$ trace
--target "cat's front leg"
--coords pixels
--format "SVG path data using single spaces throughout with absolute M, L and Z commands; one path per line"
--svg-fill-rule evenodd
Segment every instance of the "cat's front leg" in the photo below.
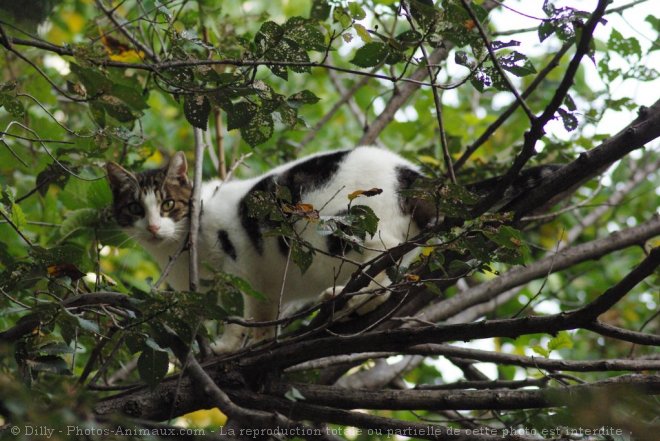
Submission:
M 341 310 L 342 317 L 346 317 L 354 312 L 360 316 L 370 313 L 387 300 L 389 293 L 386 288 L 391 282 L 385 273 L 381 273 L 374 278 L 367 287 L 364 288 L 357 293 L 351 295 L 346 304 Z M 340 285 L 328 288 L 321 293 L 319 300 L 322 302 L 335 298 L 344 290 L 345 286 Z
M 248 328 L 235 324 L 226 324 L 224 333 L 221 338 L 212 344 L 211 348 L 216 355 L 234 352 L 242 347 L 247 339 L 248 335 Z

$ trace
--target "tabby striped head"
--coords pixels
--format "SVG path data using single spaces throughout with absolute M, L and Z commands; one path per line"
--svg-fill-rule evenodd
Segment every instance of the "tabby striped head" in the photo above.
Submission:
M 154 244 L 180 241 L 187 230 L 187 220 L 189 209 L 189 203 L 192 187 L 187 177 L 187 163 L 183 152 L 177 152 L 165 167 L 133 174 L 114 162 L 106 163 L 107 175 L 113 195 L 113 212 L 117 223 L 136 239 Z

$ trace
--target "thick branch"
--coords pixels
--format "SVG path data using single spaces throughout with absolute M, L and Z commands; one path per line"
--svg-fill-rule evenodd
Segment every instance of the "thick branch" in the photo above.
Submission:
M 411 346 L 403 352 L 412 355 L 455 357 L 476 362 L 489 362 L 499 364 L 517 366 L 554 371 L 587 372 L 618 371 L 633 371 L 660 370 L 660 358 L 646 359 L 608 359 L 586 360 L 562 360 L 539 357 L 530 357 L 476 349 L 458 347 L 445 344 L 421 344 Z M 311 369 L 317 369 L 326 367 L 331 363 L 348 363 L 365 361 L 371 359 L 385 358 L 396 355 L 401 352 L 381 352 L 347 355 L 316 360 L 291 367 L 287 371 L 297 371 Z
M 616 394 L 653 395 L 660 394 L 660 375 L 646 375 L 632 374 L 587 384 L 574 385 L 561 388 L 553 388 L 530 390 L 499 390 L 495 391 L 483 390 L 452 391 L 440 390 L 348 390 L 335 387 L 322 385 L 275 383 L 266 388 L 269 394 L 284 396 L 293 386 L 304 396 L 306 403 L 315 404 L 343 409 L 434 410 L 474 410 L 478 409 L 489 410 L 503 410 L 541 408 L 568 406 L 581 403 L 590 395 L 601 393 L 606 394 Z
M 608 290 L 598 299 L 582 308 L 572 312 L 556 314 L 543 317 L 529 317 L 476 322 L 464 324 L 427 326 L 415 328 L 381 331 L 345 337 L 329 337 L 306 341 L 295 342 L 271 349 L 264 353 L 247 356 L 240 361 L 241 365 L 247 368 L 259 368 L 269 366 L 274 369 L 288 367 L 308 360 L 346 353 L 347 347 L 354 353 L 380 351 L 399 351 L 415 344 L 447 342 L 457 340 L 465 341 L 493 337 L 515 337 L 526 334 L 539 333 L 551 333 L 587 326 L 607 307 L 611 307 L 614 302 L 653 272 L 660 263 L 660 248 L 655 248 L 645 260 L 622 280 Z
M 612 233 L 610 236 L 565 249 L 555 254 L 537 261 L 525 267 L 521 266 L 515 267 L 497 278 L 487 282 L 482 283 L 455 296 L 432 305 L 426 308 L 418 315 L 418 319 L 433 322 L 440 321 L 452 316 L 468 307 L 481 303 L 493 298 L 503 292 L 549 274 L 563 270 L 581 262 L 600 258 L 614 251 L 642 243 L 660 234 L 660 216 L 656 215 L 653 219 L 643 225 Z
M 638 118 L 625 128 L 593 149 L 583 153 L 574 161 L 558 170 L 541 185 L 514 201 L 507 209 L 516 212 L 516 217 L 521 217 L 533 210 L 545 205 L 557 195 L 572 189 L 602 172 L 614 162 L 620 159 L 632 151 L 642 147 L 649 142 L 660 137 L 660 99 L 649 108 L 644 107 L 640 109 Z

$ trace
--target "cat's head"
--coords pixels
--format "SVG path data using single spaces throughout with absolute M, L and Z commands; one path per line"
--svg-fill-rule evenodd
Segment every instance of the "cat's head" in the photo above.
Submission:
M 187 163 L 183 152 L 177 152 L 165 167 L 132 174 L 116 163 L 110 162 L 106 164 L 107 175 L 113 195 L 113 212 L 117 223 L 133 237 L 140 241 L 155 244 L 178 242 L 184 238 L 188 228 L 189 201 L 192 187 L 187 177 Z

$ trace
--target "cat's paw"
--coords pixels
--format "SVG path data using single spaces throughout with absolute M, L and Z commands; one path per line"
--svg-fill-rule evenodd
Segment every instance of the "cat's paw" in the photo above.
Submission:
M 321 293 L 319 297 L 319 301 L 323 302 L 334 299 L 336 297 L 342 292 L 345 287 L 345 286 L 341 285 L 340 286 L 336 286 L 330 287 L 326 289 Z
M 344 309 L 350 313 L 355 314 L 359 316 L 363 316 L 373 311 L 382 304 L 389 298 L 389 292 L 374 294 L 363 294 L 354 296 L 349 299 Z
M 220 339 L 211 344 L 212 351 L 217 355 L 234 352 L 241 348 L 247 337 L 247 333 L 243 328 L 233 325 L 229 325 Z

